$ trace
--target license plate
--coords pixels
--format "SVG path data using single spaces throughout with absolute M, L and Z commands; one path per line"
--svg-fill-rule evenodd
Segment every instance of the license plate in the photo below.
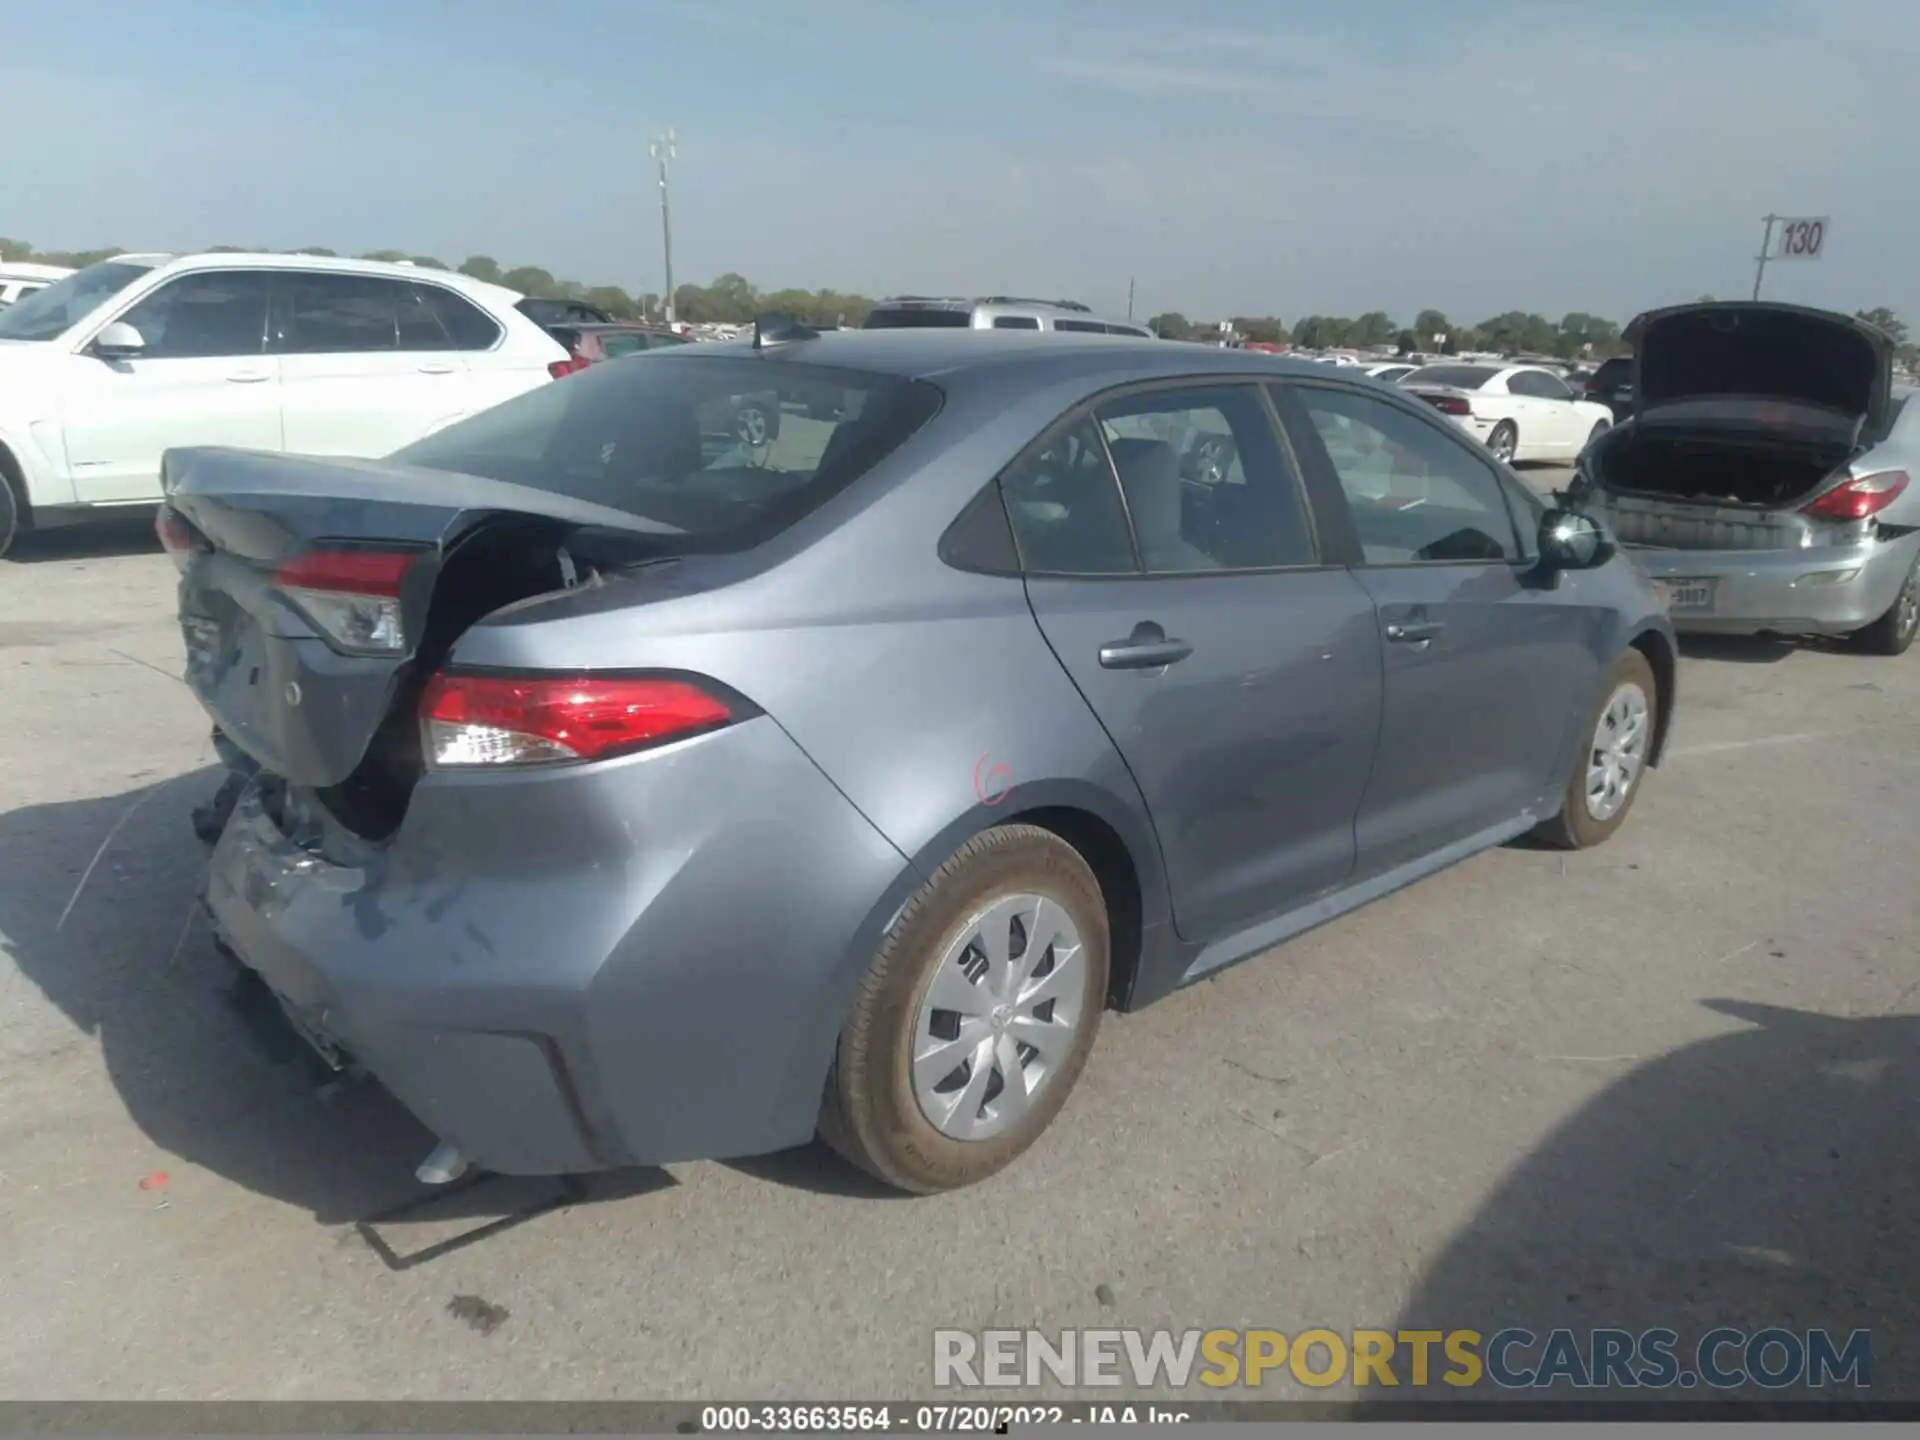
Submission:
M 1675 611 L 1706 611 L 1712 609 L 1716 582 L 1711 579 L 1674 579 L 1666 582 L 1669 608 Z

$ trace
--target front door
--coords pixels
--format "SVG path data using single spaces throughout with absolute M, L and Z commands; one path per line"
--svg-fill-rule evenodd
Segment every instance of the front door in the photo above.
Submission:
M 1356 822 L 1359 875 L 1372 876 L 1531 814 L 1544 819 L 1558 800 L 1570 726 L 1598 680 L 1597 642 L 1602 613 L 1536 579 L 1500 477 L 1493 465 L 1444 425 L 1401 403 L 1341 387 L 1289 382 L 1282 408 L 1309 464 L 1328 466 L 1349 503 L 1356 577 L 1377 605 L 1386 688 L 1379 747 Z M 1416 498 L 1409 503 L 1382 503 L 1381 491 Z
M 174 446 L 211 445 L 278 450 L 282 448 L 278 361 L 265 352 L 268 280 L 262 272 L 239 270 L 185 274 L 164 284 L 117 317 L 138 331 L 145 345 L 137 359 L 111 359 L 84 352 L 72 358 L 72 382 L 62 387 L 62 425 L 77 501 L 93 504 L 158 500 L 161 453 Z
M 1371 597 L 1345 567 L 1325 565 L 1297 476 L 1257 385 L 1216 383 L 1129 391 L 1060 426 L 1002 477 L 1003 493 L 1019 539 L 1032 609 L 1049 643 L 1118 748 L 1146 799 L 1166 862 L 1176 927 L 1189 940 L 1225 937 L 1346 882 L 1354 866 L 1353 819 L 1371 764 L 1381 705 L 1380 645 Z

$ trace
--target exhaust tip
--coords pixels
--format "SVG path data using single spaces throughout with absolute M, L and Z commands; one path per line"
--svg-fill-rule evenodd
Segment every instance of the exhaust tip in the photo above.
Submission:
M 449 1184 L 463 1176 L 469 1170 L 469 1161 L 451 1144 L 442 1140 L 415 1171 L 417 1180 L 424 1184 L 437 1186 Z

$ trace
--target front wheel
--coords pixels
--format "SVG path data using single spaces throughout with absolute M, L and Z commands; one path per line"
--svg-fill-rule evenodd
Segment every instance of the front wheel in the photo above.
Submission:
M 1498 460 L 1505 464 L 1513 464 L 1517 451 L 1517 429 L 1512 422 L 1504 421 L 1498 424 L 1488 439 L 1487 444 L 1488 448 Z
M 1892 657 L 1905 653 L 1913 644 L 1920 631 L 1920 556 L 1913 565 L 1901 590 L 1886 613 L 1861 630 L 1853 632 L 1849 639 L 1854 648 L 1870 654 Z
M 1560 849 L 1584 849 L 1603 843 L 1623 824 L 1638 793 L 1658 726 L 1660 697 L 1651 666 L 1640 651 L 1629 649 L 1612 664 L 1602 685 L 1600 702 L 1586 730 L 1588 738 L 1577 753 L 1566 785 L 1561 813 L 1535 830 L 1536 837 Z
M 4 475 L 0 475 L 0 557 L 9 551 L 19 532 L 20 508 L 11 487 Z
M 1109 922 L 1098 882 L 1078 852 L 1047 830 L 1016 824 L 988 830 L 963 846 L 911 899 L 879 948 L 844 1025 L 822 1105 L 819 1133 L 844 1157 L 897 1189 L 924 1194 L 960 1188 L 995 1174 L 1031 1147 L 1066 1102 L 1092 1047 L 1107 995 Z
M 1590 447 L 1602 437 L 1611 428 L 1609 422 L 1603 420 L 1595 423 L 1591 430 L 1583 448 Z

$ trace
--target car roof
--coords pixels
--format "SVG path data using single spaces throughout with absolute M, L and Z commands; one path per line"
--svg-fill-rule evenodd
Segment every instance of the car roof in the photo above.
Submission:
M 132 254 L 108 257 L 115 261 L 166 268 L 175 273 L 209 269 L 271 269 L 366 275 L 436 283 L 497 304 L 512 305 L 524 297 L 519 292 L 453 271 L 409 263 L 269 252 L 200 252 L 177 254 Z
M 1043 371 L 1053 380 L 1115 372 L 1117 382 L 1127 376 L 1143 379 L 1211 375 L 1326 377 L 1329 367 L 1272 354 L 1201 345 L 1180 345 L 1154 338 L 1008 330 L 909 328 L 824 332 L 813 338 L 783 342 L 757 351 L 750 340 L 724 341 L 687 347 L 681 353 L 692 361 L 707 356 L 760 356 L 772 363 L 812 363 L 948 384 L 975 374 L 983 378 L 1025 368 Z

